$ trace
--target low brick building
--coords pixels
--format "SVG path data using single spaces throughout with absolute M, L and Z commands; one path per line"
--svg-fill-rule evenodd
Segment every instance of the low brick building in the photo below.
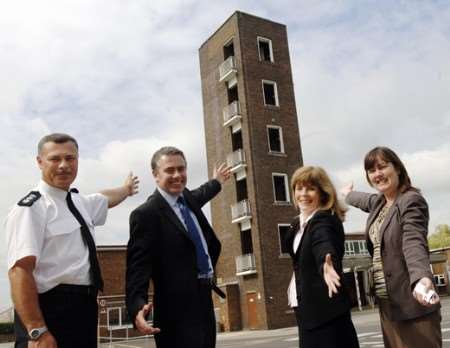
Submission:
M 115 245 L 113 246 L 99 246 L 97 250 L 105 284 L 105 291 L 99 298 L 99 335 L 102 341 L 111 341 L 122 340 L 132 337 L 140 336 L 139 332 L 134 329 L 128 318 L 125 306 L 125 279 L 126 257 L 126 245 Z M 352 306 L 356 308 L 362 308 L 369 305 L 373 305 L 369 296 L 369 291 L 367 271 L 370 266 L 371 260 L 367 250 L 364 233 L 350 233 L 346 235 L 345 248 L 345 255 L 343 260 L 344 274 L 343 280 L 352 302 Z M 221 283 L 220 287 L 227 295 L 227 299 L 223 300 L 213 293 L 217 324 L 220 331 L 236 331 L 242 329 L 241 295 L 238 282 Z M 449 277 L 450 247 L 432 250 L 430 254 L 431 265 L 437 290 L 441 296 L 450 294 Z M 290 311 L 287 307 L 286 284 L 280 284 L 280 290 L 283 294 L 286 304 L 285 311 Z M 256 316 L 260 315 L 256 306 L 254 306 L 252 315 Z M 256 301 L 261 300 L 256 293 Z M 148 297 L 151 298 L 151 290 Z
M 430 256 L 434 278 L 435 283 L 437 291 L 441 296 L 450 294 L 450 278 L 449 274 L 450 270 L 449 266 L 450 264 L 450 247 L 441 248 L 430 250 Z
M 128 317 L 125 304 L 125 283 L 126 261 L 126 245 L 110 245 L 108 246 L 97 246 L 97 252 L 104 281 L 104 292 L 98 297 L 99 305 L 99 336 L 102 341 L 108 341 L 113 342 L 119 340 L 124 340 L 130 337 L 142 336 L 139 332 L 133 328 L 133 326 Z

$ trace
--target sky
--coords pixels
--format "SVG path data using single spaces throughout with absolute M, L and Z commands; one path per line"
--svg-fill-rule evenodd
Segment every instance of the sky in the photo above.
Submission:
M 38 184 L 40 173 L 35 161 L 37 141 L 49 132 L 66 132 L 76 137 L 80 145 L 80 169 L 75 185 L 83 194 L 121 185 L 130 170 L 141 179 L 140 193 L 110 211 L 107 224 L 97 230 L 97 244 L 126 244 L 128 237 L 128 216 L 155 188 L 149 167 L 151 154 L 159 147 L 170 144 L 184 149 L 188 160 L 190 188 L 207 181 L 207 174 L 198 50 L 201 45 L 234 11 L 238 10 L 285 24 L 287 28 L 304 164 L 324 166 L 338 188 L 351 181 L 358 190 L 371 190 L 365 180 L 362 162 L 365 154 L 376 145 L 390 146 L 404 161 L 414 185 L 421 189 L 430 206 L 430 233 L 440 224 L 450 224 L 450 70 L 450 3 L 446 1 L 348 1 L 260 0 L 256 1 L 98 0 L 42 0 L 38 2 L 17 0 L 1 3 L 0 8 L 0 138 L 0 218 L 4 221 L 10 208 Z M 0 311 L 10 305 L 4 232 L 0 245 Z M 363 231 L 367 216 L 351 208 L 345 224 L 347 232 Z

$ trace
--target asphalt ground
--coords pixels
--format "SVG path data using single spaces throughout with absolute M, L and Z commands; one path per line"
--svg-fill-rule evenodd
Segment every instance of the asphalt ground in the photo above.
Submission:
M 217 348 L 243 348 L 247 347 L 252 348 L 299 348 L 297 327 L 291 327 L 274 330 L 260 330 L 219 333 L 217 337 Z M 356 328 L 361 348 L 380 348 L 384 347 L 377 308 L 352 312 L 352 319 Z M 441 299 L 442 307 L 441 311 L 442 317 L 442 322 L 443 348 L 450 348 L 450 297 L 445 297 Z M 110 344 L 103 344 L 100 348 L 155 348 L 154 341 L 151 337 L 146 339 L 132 340 L 125 342 L 118 342 Z
M 291 327 L 274 330 L 260 330 L 219 333 L 217 337 L 217 348 L 243 348 L 247 347 L 252 348 L 298 348 L 298 340 L 297 327 Z M 384 347 L 379 323 L 378 310 L 375 308 L 352 312 L 352 319 L 356 328 L 361 348 L 380 348 Z M 99 344 L 99 348 L 156 348 L 154 340 L 151 336 L 150 338 L 136 339 L 124 341 Z M 442 317 L 442 322 L 441 324 L 444 348 L 450 348 L 450 297 L 441 298 L 442 307 L 441 311 Z M 0 348 L 13 348 L 13 342 L 0 344 Z

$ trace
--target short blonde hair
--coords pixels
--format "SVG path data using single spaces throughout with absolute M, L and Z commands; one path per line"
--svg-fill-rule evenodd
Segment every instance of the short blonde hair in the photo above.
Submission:
M 345 212 L 348 210 L 338 201 L 336 190 L 328 175 L 324 169 L 318 166 L 304 166 L 297 169 L 292 176 L 291 181 L 291 187 L 294 197 L 295 188 L 297 185 L 306 186 L 312 186 L 317 187 L 320 193 L 320 210 L 330 210 L 337 215 L 340 220 L 344 222 L 345 216 Z M 295 202 L 296 206 L 297 202 Z

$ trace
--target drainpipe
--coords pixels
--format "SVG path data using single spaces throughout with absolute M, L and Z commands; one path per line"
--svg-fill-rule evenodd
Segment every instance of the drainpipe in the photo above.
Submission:
M 359 311 L 362 311 L 362 307 L 361 296 L 360 291 L 358 278 L 357 274 L 357 270 L 359 266 L 355 266 L 353 270 L 355 282 L 356 291 L 358 304 Z

